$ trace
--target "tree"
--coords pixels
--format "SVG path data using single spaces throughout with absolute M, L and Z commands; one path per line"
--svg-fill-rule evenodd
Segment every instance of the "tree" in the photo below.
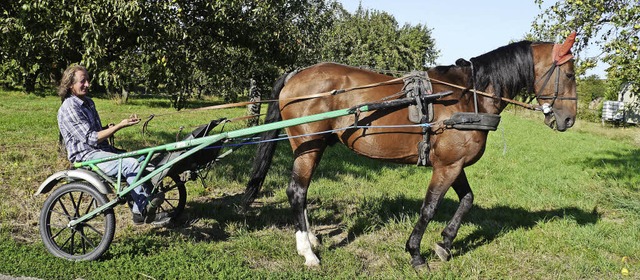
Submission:
M 28 93 L 34 89 L 38 81 L 45 83 L 59 80 L 61 72 L 72 63 L 82 63 L 92 74 L 94 89 L 121 96 L 125 102 L 131 91 L 175 94 L 182 100 L 189 95 L 219 95 L 231 102 L 249 86 L 249 80 L 254 79 L 260 91 L 267 92 L 275 78 L 283 72 L 325 60 L 385 69 L 407 71 L 421 68 L 434 62 L 438 52 L 427 28 L 420 25 L 399 27 L 393 16 L 383 12 L 359 10 L 353 16 L 343 10 L 338 2 L 325 0 L 281 0 L 267 1 L 245 0 L 82 0 L 18 0 L 0 2 L 0 69 L 5 84 L 21 84 Z
M 342 9 L 338 11 L 336 21 L 332 28 L 325 30 L 322 41 L 326 43 L 322 47 L 321 60 L 330 61 L 358 66 L 365 66 L 382 70 L 395 70 L 402 71 L 419 70 L 434 63 L 440 51 L 435 48 L 435 43 L 431 36 L 431 30 L 422 25 L 413 26 L 407 25 L 399 27 L 394 17 L 386 12 L 364 10 L 360 5 L 353 16 Z
M 578 104 L 578 118 L 582 120 L 593 121 L 599 121 L 601 117 L 601 110 L 602 102 L 607 90 L 607 82 L 596 75 L 591 75 L 578 80 L 577 84 Z
M 250 79 L 255 79 L 260 90 L 267 93 L 276 77 L 284 71 L 310 63 L 316 55 L 316 50 L 322 43 L 319 39 L 321 31 L 332 23 L 334 4 L 327 4 L 321 0 L 281 0 L 277 1 L 217 1 L 209 7 L 209 14 L 223 13 L 223 15 L 211 17 L 202 17 L 201 29 L 197 29 L 199 33 L 214 34 L 206 40 L 202 40 L 196 49 L 201 50 L 202 63 L 205 73 L 212 74 L 212 80 L 218 89 L 235 89 L 239 87 L 248 88 Z M 233 99 L 233 94 L 239 90 L 230 90 L 222 93 L 228 99 Z M 207 38 L 205 35 L 196 38 Z
M 60 62 L 59 53 L 68 51 L 67 46 L 71 43 L 60 40 L 72 26 L 62 27 L 67 25 L 67 19 L 62 10 L 63 5 L 53 5 L 55 1 L 28 1 L 21 0 L 2 2 L 0 8 L 3 15 L 0 21 L 0 57 L 2 57 L 2 68 L 4 76 L 8 83 L 12 85 L 22 85 L 27 92 L 34 92 L 39 75 L 49 74 L 52 68 L 56 68 Z
M 575 50 L 579 58 L 577 69 L 581 75 L 587 69 L 596 66 L 595 62 L 599 60 L 608 63 L 611 67 L 607 69 L 607 79 L 616 84 L 611 87 L 615 88 L 624 83 L 631 83 L 636 93 L 640 88 L 640 58 L 639 54 L 640 42 L 639 38 L 640 26 L 640 5 L 638 1 L 632 0 L 567 0 L 556 2 L 538 16 L 534 29 L 539 36 L 545 38 L 563 37 L 573 30 L 578 32 Z M 584 57 L 587 47 L 595 47 L 601 50 L 601 54 L 591 57 Z M 534 0 L 541 6 L 545 0 Z
M 587 104 L 597 99 L 605 97 L 606 86 L 605 81 L 601 79 L 596 75 L 590 75 L 580 80 L 577 91 L 578 93 L 578 100 L 582 103 Z
M 37 80 L 46 81 L 51 75 L 56 81 L 62 70 L 72 63 L 80 63 L 86 66 L 93 75 L 93 82 L 108 92 L 122 94 L 125 100 L 128 91 L 141 87 L 154 92 L 162 91 L 172 93 L 215 93 L 235 92 L 254 75 L 261 85 L 270 84 L 281 68 L 286 68 L 301 61 L 308 61 L 317 45 L 320 31 L 332 18 L 334 2 L 328 5 L 323 0 L 283 0 L 271 1 L 237 0 L 230 1 L 186 0 L 157 1 L 153 0 L 90 0 L 82 1 L 36 0 L 19 0 L 0 2 L 0 12 L 4 15 L 0 20 L 0 70 L 5 78 L 22 85 L 27 92 L 34 90 Z
M 10 71 L 22 73 L 22 77 L 15 75 L 16 83 L 21 83 L 27 92 L 32 92 L 38 80 L 42 82 L 57 82 L 65 68 L 72 63 L 82 63 L 99 79 L 94 79 L 107 88 L 112 84 L 120 84 L 121 79 L 116 71 L 107 71 L 111 69 L 123 69 L 112 62 L 130 58 L 134 54 L 135 26 L 130 25 L 138 21 L 136 17 L 140 12 L 139 2 L 122 0 L 69 1 L 65 3 L 55 0 L 19 0 L 1 4 L 0 8 L 4 16 L 0 24 L 0 44 L 2 51 L 2 56 L 6 58 L 2 64 Z

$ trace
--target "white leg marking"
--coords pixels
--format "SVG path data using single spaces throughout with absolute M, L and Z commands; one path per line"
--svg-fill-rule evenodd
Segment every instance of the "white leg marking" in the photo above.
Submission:
M 316 234 L 312 233 L 311 228 L 309 223 L 307 214 L 307 210 L 305 208 L 304 213 L 305 217 L 305 221 L 308 232 L 308 237 L 312 248 L 316 248 L 319 247 L 320 243 L 318 239 L 315 235 Z
M 319 266 L 320 262 L 316 255 L 312 252 L 311 245 L 309 238 L 309 232 L 296 231 L 296 246 L 298 254 L 305 257 L 305 265 L 310 267 L 315 266 Z

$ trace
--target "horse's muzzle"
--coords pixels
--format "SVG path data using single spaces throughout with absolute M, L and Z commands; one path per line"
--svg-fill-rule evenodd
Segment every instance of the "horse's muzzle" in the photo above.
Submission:
M 561 132 L 565 131 L 569 128 L 572 127 L 575 123 L 575 117 L 567 117 L 557 116 L 555 113 L 545 114 L 545 124 L 547 124 L 550 128 L 555 129 Z

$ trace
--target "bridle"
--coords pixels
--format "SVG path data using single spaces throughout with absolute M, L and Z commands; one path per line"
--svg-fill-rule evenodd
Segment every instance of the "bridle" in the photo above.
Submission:
M 558 65 L 557 61 L 554 61 L 550 68 L 547 71 L 535 84 L 536 86 L 539 82 L 544 81 L 542 85 L 536 92 L 536 98 L 539 100 L 551 100 L 551 103 L 546 102 L 541 105 L 541 109 L 544 114 L 547 115 L 553 112 L 553 106 L 556 100 L 573 100 L 577 103 L 577 96 L 571 97 L 559 96 L 560 86 L 560 76 L 561 72 L 565 72 L 559 66 L 567 62 Z M 553 95 L 542 95 L 542 93 L 552 76 L 553 76 L 554 72 L 556 73 L 555 82 L 555 91 Z

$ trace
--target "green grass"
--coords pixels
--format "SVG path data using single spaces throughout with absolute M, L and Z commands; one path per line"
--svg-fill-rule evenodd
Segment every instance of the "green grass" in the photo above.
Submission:
M 116 208 L 117 224 L 115 240 L 99 261 L 74 263 L 55 258 L 46 251 L 37 231 L 37 218 L 46 196 L 32 197 L 33 192 L 47 176 L 69 165 L 57 152 L 56 112 L 60 101 L 55 96 L 38 97 L 15 92 L 1 92 L 0 97 L 0 128 L 3 138 L 0 148 L 0 274 L 55 279 L 142 279 L 151 277 L 157 279 L 247 279 L 413 279 L 418 277 L 409 263 L 409 256 L 404 250 L 404 244 L 415 222 L 430 176 L 429 168 L 382 163 L 357 156 L 345 157 L 349 152 L 339 144 L 327 150 L 309 190 L 309 213 L 313 229 L 323 241 L 317 252 L 322 262 L 321 268 L 307 269 L 295 251 L 294 229 L 285 191 L 292 162 L 291 152 L 286 141 L 280 144 L 258 205 L 247 215 L 239 213 L 238 208 L 253 155 L 253 146 L 239 149 L 213 168 L 204 181 L 189 182 L 187 210 L 178 224 L 168 229 L 133 226 L 125 206 Z M 478 163 L 466 169 L 475 197 L 474 207 L 466 217 L 453 246 L 453 260 L 441 263 L 431 249 L 432 244 L 441 240 L 440 233 L 458 205 L 455 193 L 449 192 L 423 238 L 422 251 L 432 267 L 429 276 L 435 279 L 599 279 L 640 278 L 640 148 L 640 131 L 636 128 L 614 128 L 581 122 L 566 133 L 552 131 L 542 123 L 542 117 L 518 110 L 507 110 L 497 131 L 490 133 L 485 155 Z M 135 99 L 125 105 L 106 99 L 94 99 L 104 122 L 116 122 L 134 112 L 143 118 L 151 114 L 158 115 L 149 125 L 148 136 L 141 136 L 141 125 L 120 131 L 116 136 L 116 145 L 130 150 L 174 141 L 180 127 L 184 125 L 183 135 L 209 120 L 223 116 L 234 117 L 244 115 L 244 109 L 175 113 L 166 101 L 155 99 Z M 191 106 L 212 105 L 216 101 L 202 101 Z M 621 273 L 623 267 L 630 271 L 627 277 Z M 239 122 L 227 128 L 237 128 L 243 125 Z

